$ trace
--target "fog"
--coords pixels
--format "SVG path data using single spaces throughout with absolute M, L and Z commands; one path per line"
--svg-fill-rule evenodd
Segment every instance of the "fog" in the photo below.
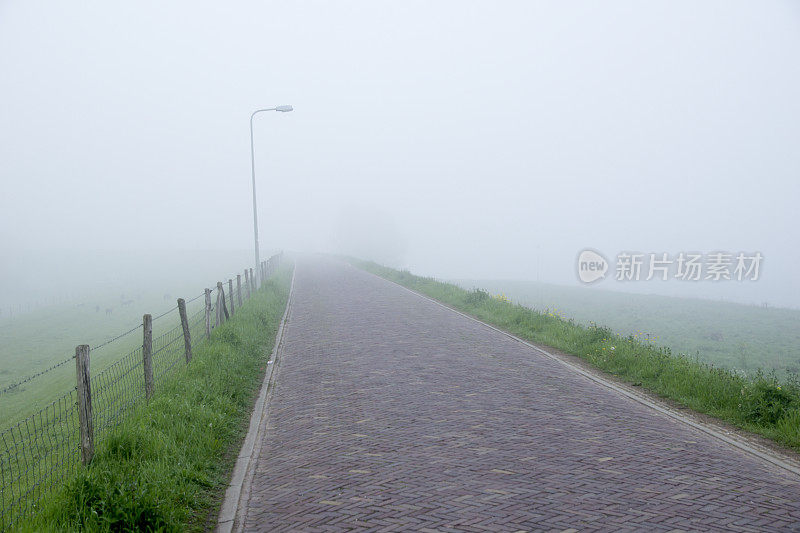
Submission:
M 61 3 L 0 0 L 0 246 L 0 305 L 89 289 L 99 280 L 119 283 L 209 278 L 234 273 L 253 261 L 249 114 L 255 109 L 291 103 L 293 113 L 260 113 L 255 120 L 255 155 L 262 255 L 276 249 L 352 254 L 442 278 L 523 279 L 577 285 L 576 257 L 585 247 L 601 251 L 610 261 L 619 253 L 760 252 L 764 257 L 759 281 L 623 283 L 608 277 L 593 287 L 728 299 L 800 308 L 797 202 L 800 198 L 800 4 L 792 1 L 667 1 L 551 2 L 382 1 Z

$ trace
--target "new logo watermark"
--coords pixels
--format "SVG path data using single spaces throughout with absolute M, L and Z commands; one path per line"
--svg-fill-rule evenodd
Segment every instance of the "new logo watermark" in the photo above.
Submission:
M 621 252 L 617 254 L 614 266 L 614 273 L 616 281 L 648 281 L 652 280 L 707 281 L 758 281 L 764 256 L 759 252 L 741 252 L 735 253 L 718 251 L 709 253 L 681 252 L 676 254 L 658 253 Z M 605 278 L 606 273 L 610 268 L 610 264 L 600 252 L 587 248 L 578 253 L 577 272 L 579 280 L 584 283 L 593 283 Z
M 608 261 L 597 251 L 589 249 L 585 249 L 578 254 L 578 276 L 580 280 L 585 283 L 592 283 L 601 279 L 605 278 L 605 275 L 609 268 Z

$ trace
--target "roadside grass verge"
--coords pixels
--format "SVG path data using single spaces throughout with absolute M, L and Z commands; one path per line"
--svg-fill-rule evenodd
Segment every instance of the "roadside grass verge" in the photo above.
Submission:
M 90 465 L 45 499 L 40 512 L 18 526 L 21 531 L 170 531 L 205 530 L 216 525 L 216 517 L 241 440 L 244 436 L 255 396 L 264 374 L 288 297 L 291 269 L 284 266 L 225 324 L 214 330 L 210 339 L 197 347 L 191 362 L 164 380 L 149 403 L 139 407 L 104 439 Z
M 528 341 L 549 346 L 581 358 L 602 370 L 696 411 L 710 415 L 741 428 L 761 435 L 800 452 L 800 383 L 794 374 L 781 381 L 775 375 L 758 372 L 748 376 L 701 362 L 684 354 L 675 354 L 668 348 L 631 336 L 622 336 L 594 323 L 585 326 L 551 313 L 542 313 L 479 289 L 467 290 L 456 285 L 382 266 L 372 262 L 348 259 L 355 266 L 416 291 Z

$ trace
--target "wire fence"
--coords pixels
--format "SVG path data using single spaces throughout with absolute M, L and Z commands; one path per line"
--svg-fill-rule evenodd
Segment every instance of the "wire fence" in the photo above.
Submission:
M 256 274 L 262 283 L 274 273 L 282 258 L 280 253 L 261 263 L 259 273 L 247 268 L 244 274 L 228 280 L 228 286 L 218 282 L 215 297 L 210 289 L 186 301 L 180 300 L 178 306 L 149 320 L 154 321 L 177 314 L 181 315 L 179 323 L 156 336 L 149 343 L 147 335 L 148 314 L 142 324 L 99 345 L 91 350 L 107 349 L 121 339 L 144 328 L 143 343 L 89 378 L 87 387 L 80 386 L 82 357 L 76 348 L 76 355 L 0 391 L 0 407 L 7 391 L 24 384 L 36 383 L 38 379 L 71 362 L 76 365 L 76 384 L 42 408 L 0 432 L 0 530 L 6 530 L 37 511 L 43 497 L 79 471 L 83 463 L 89 462 L 95 448 L 114 427 L 118 426 L 135 407 L 147 399 L 148 391 L 162 383 L 180 363 L 190 364 L 191 349 L 208 339 L 213 329 L 222 324 L 256 291 Z M 89 347 L 86 347 L 85 373 L 89 376 Z M 79 411 L 86 412 L 87 405 L 92 419 L 84 420 Z M 198 308 L 189 313 L 185 306 L 191 304 Z M 48 386 L 45 379 L 38 386 Z M 81 436 L 89 435 L 89 442 Z

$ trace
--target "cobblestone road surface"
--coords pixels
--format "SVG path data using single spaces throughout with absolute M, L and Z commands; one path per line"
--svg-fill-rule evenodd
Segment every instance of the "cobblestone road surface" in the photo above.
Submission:
M 297 264 L 294 296 L 275 388 L 242 524 L 245 531 L 545 531 L 800 530 L 800 480 L 581 376 L 509 338 L 351 266 L 330 260 L 300 259 Z

